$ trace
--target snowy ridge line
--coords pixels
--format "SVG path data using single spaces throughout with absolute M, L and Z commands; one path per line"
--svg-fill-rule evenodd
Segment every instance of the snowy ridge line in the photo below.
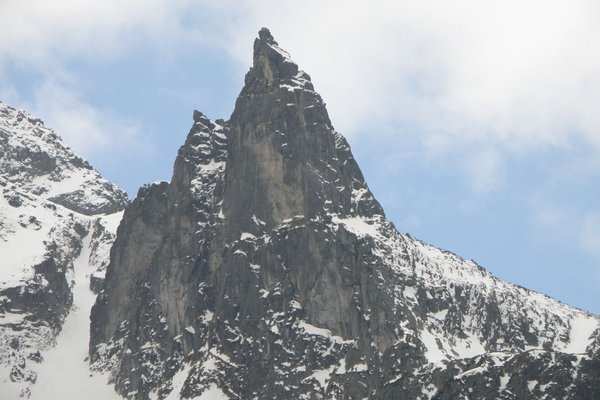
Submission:
M 369 218 L 358 216 L 341 216 L 337 214 L 327 214 L 333 223 L 332 227 L 336 230 L 339 225 L 343 225 L 345 229 L 359 237 L 370 237 L 383 248 L 391 248 L 398 253 L 406 254 L 405 250 L 412 250 L 411 254 L 414 260 L 427 260 L 430 264 L 425 268 L 421 267 L 407 271 L 405 267 L 401 265 L 396 266 L 400 271 L 410 273 L 421 278 L 428 279 L 427 283 L 433 287 L 445 287 L 450 282 L 480 286 L 485 290 L 495 289 L 511 293 L 516 291 L 525 297 L 533 296 L 536 303 L 546 303 L 554 307 L 590 317 L 597 321 L 599 317 L 591 313 L 566 304 L 543 293 L 520 286 L 503 280 L 496 277 L 486 269 L 472 260 L 467 260 L 450 251 L 437 248 L 407 234 L 402 234 L 396 231 L 391 222 L 379 215 Z M 302 228 L 309 222 L 325 223 L 325 219 L 319 217 L 308 220 L 303 214 L 284 219 L 273 231 L 284 228 Z M 272 233 L 264 233 L 264 240 Z M 434 265 L 438 270 L 430 268 Z
M 341 226 L 358 237 L 371 237 L 376 243 L 376 253 L 392 255 L 389 265 L 398 273 L 418 280 L 431 290 L 442 289 L 455 285 L 467 285 L 486 297 L 524 300 L 516 308 L 533 322 L 538 321 L 534 331 L 542 339 L 538 345 L 503 343 L 499 338 L 493 342 L 479 335 L 481 314 L 464 315 L 458 326 L 467 337 L 463 338 L 449 332 L 444 326 L 448 316 L 448 310 L 425 314 L 424 325 L 418 335 L 426 350 L 427 358 L 434 363 L 459 358 L 470 358 L 492 351 L 526 351 L 543 348 L 544 340 L 550 340 L 555 350 L 573 354 L 584 354 L 591 342 L 600 322 L 597 317 L 559 302 L 545 295 L 502 281 L 474 262 L 465 260 L 450 252 L 435 248 L 411 237 L 396 232 L 391 224 L 380 215 L 372 218 L 354 217 L 342 217 L 330 214 L 331 222 L 330 229 Z M 311 223 L 325 223 L 323 218 L 306 219 L 302 214 L 285 220 L 270 232 L 265 233 L 251 242 L 262 246 L 268 244 L 277 231 L 284 230 L 304 229 Z M 500 310 L 502 319 L 507 318 L 515 311 L 511 306 Z M 405 286 L 403 296 L 410 302 L 416 294 L 406 294 L 410 286 Z M 554 327 L 550 335 L 545 334 L 548 326 Z M 241 239 L 249 239 L 251 235 L 242 233 Z M 247 255 L 244 250 L 238 249 L 233 252 Z
M 431 245 L 410 235 L 397 232 L 398 239 L 410 242 L 414 245 L 414 256 L 427 258 L 440 268 L 447 268 L 444 272 L 444 280 L 440 280 L 441 286 L 449 280 L 459 283 L 468 283 L 476 285 L 480 285 L 484 288 L 497 287 L 504 288 L 509 291 L 517 290 L 527 295 L 539 296 L 551 303 L 555 303 L 576 312 L 598 319 L 599 317 L 589 312 L 564 303 L 541 292 L 526 288 L 506 281 L 496 277 L 489 271 L 472 260 L 465 259 L 451 251 L 438 248 Z M 392 223 L 380 215 L 373 218 L 366 218 L 361 216 L 349 217 L 342 217 L 335 214 L 331 214 L 332 221 L 337 225 L 342 224 L 348 230 L 358 236 L 369 236 L 381 244 L 388 245 L 390 237 L 386 237 L 386 232 Z M 422 276 L 427 276 L 427 271 L 421 271 Z
M 406 235 L 396 232 L 391 223 L 381 216 L 371 218 L 357 217 L 341 217 L 335 214 L 330 216 L 334 226 L 343 225 L 345 229 L 359 237 L 369 237 L 373 239 L 380 253 L 395 254 L 390 263 L 395 270 L 406 276 L 412 276 L 421 281 L 429 288 L 446 288 L 450 285 L 465 285 L 478 288 L 478 292 L 488 296 L 507 298 L 524 299 L 524 303 L 515 308 L 527 315 L 526 319 L 538 322 L 537 332 L 543 336 L 547 326 L 559 326 L 551 341 L 553 349 L 572 354 L 584 354 L 600 328 L 600 319 L 596 316 L 565 304 L 545 295 L 499 279 L 473 261 L 467 261 L 451 252 L 439 249 Z M 447 309 L 440 317 L 435 313 L 426 314 L 425 325 L 419 335 L 427 351 L 427 356 L 433 363 L 456 358 L 469 358 L 495 350 L 502 350 L 503 346 L 502 342 L 492 343 L 478 335 L 480 327 L 477 321 L 480 316 L 474 315 L 463 320 L 460 325 L 463 332 L 467 333 L 467 339 L 452 336 L 443 327 L 447 314 Z M 542 348 L 543 341 L 537 346 L 522 344 L 517 351 L 527 351 Z M 501 312 L 504 319 L 514 312 L 513 307 L 508 307 Z M 288 224 L 293 230 L 292 221 L 302 219 L 298 218 L 284 221 L 282 225 Z M 442 349 L 436 343 L 441 337 Z M 396 261 L 405 259 L 408 254 L 408 259 L 406 263 Z
M 28 190 L 24 190 L 20 188 L 13 182 L 0 175 L 0 188 L 4 188 L 5 193 L 8 190 L 21 197 L 25 198 L 27 201 L 35 203 L 42 203 L 33 205 L 34 208 L 40 206 L 44 208 L 57 210 L 57 212 L 61 212 L 65 215 L 74 214 L 80 219 L 92 221 L 106 216 L 123 215 L 124 210 L 117 211 L 112 213 L 88 215 L 77 212 L 59 203 L 57 203 L 41 195 L 36 194 Z
M 0 144 L 5 150 L 0 157 L 0 174 L 5 180 L 18 185 L 20 189 L 45 198 L 57 204 L 61 204 L 74 211 L 89 215 L 114 212 L 124 208 L 128 202 L 126 194 L 104 178 L 84 159 L 74 154 L 70 148 L 64 145 L 60 137 L 51 129 L 44 126 L 43 122 L 24 111 L 19 110 L 0 102 Z

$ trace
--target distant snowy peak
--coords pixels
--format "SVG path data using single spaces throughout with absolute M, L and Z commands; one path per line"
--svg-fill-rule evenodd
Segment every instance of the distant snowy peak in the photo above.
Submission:
M 113 213 L 123 209 L 128 203 L 127 194 L 105 179 L 85 160 L 74 154 L 72 150 L 64 145 L 60 137 L 51 129 L 47 128 L 41 120 L 23 111 L 0 102 L 0 182 L 9 182 L 14 184 L 21 190 L 48 200 L 82 214 L 89 215 Z
M 71 350 L 79 352 L 83 361 L 87 348 L 87 332 L 89 309 L 94 299 L 93 290 L 98 290 L 102 283 L 116 229 L 128 200 L 124 192 L 106 180 L 84 160 L 73 153 L 51 129 L 45 127 L 42 121 L 22 111 L 0 102 L 0 256 L 2 260 L 0 264 L 0 399 L 30 398 L 33 384 L 47 381 L 54 364 L 40 369 L 64 326 L 65 318 L 78 311 L 82 329 L 82 345 Z M 80 302 L 77 293 L 83 293 L 90 304 Z M 57 398 L 51 394 L 44 393 L 45 398 Z M 53 352 L 64 353 L 62 348 Z M 77 267 L 76 258 L 82 262 Z M 63 366 L 55 370 L 65 371 Z M 81 372 L 87 377 L 86 369 Z M 39 391 L 43 394 L 45 385 Z

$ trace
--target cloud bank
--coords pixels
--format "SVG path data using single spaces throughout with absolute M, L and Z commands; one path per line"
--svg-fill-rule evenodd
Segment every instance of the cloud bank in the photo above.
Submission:
M 142 41 L 153 42 L 164 52 L 173 43 L 181 41 L 224 48 L 244 70 L 250 62 L 249 42 L 261 25 L 269 26 L 277 38 L 314 77 L 340 130 L 349 135 L 378 135 L 371 127 L 402 123 L 420 134 L 425 144 L 445 148 L 465 142 L 485 142 L 515 150 L 544 146 L 565 146 L 573 136 L 596 146 L 600 145 L 600 115 L 595 108 L 600 102 L 600 55 L 595 46 L 600 40 L 600 4 L 592 0 L 550 1 L 534 0 L 497 2 L 461 0 L 450 2 L 427 0 L 420 2 L 375 0 L 368 3 L 336 0 L 325 2 L 310 0 L 302 3 L 275 1 L 224 1 L 217 4 L 203 0 L 88 1 L 60 0 L 51 2 L 8 0 L 0 4 L 0 22 L 5 40 L 0 41 L 0 67 L 9 63 L 44 69 L 60 68 L 69 60 L 114 57 L 133 48 Z

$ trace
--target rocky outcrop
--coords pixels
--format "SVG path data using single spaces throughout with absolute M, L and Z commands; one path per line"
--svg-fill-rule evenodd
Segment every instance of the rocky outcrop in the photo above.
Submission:
M 590 366 L 598 362 L 598 354 L 591 350 L 598 337 L 598 318 L 495 278 L 478 265 L 397 232 L 370 191 L 344 138 L 333 129 L 321 97 L 316 93 L 307 73 L 301 71 L 265 28 L 255 41 L 253 63 L 229 121 L 212 121 L 195 111 L 194 125 L 179 152 L 171 182 L 144 187 L 124 215 L 107 269 L 105 284 L 92 312 L 91 360 L 95 369 L 111 372 L 117 392 L 132 399 L 209 396 L 248 399 L 284 398 L 305 399 L 451 398 L 456 395 L 519 398 L 539 398 L 561 392 L 573 399 L 594 389 L 599 379 Z M 586 372 L 579 378 L 562 380 L 566 370 L 576 367 Z M 523 366 L 535 358 L 538 368 L 519 378 Z M 556 382 L 559 391 L 552 391 L 549 381 Z

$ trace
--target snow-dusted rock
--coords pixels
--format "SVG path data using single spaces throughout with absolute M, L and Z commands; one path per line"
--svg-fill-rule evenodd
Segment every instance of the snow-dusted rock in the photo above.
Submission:
M 169 398 L 294 399 L 347 399 L 552 398 L 587 399 L 598 395 L 599 318 L 498 279 L 474 263 L 397 232 L 369 190 L 344 138 L 333 129 L 323 102 L 306 75 L 264 28 L 254 43 L 254 61 L 229 121 L 211 121 L 199 112 L 194 113 L 194 124 L 178 155 L 171 182 L 143 187 L 125 214 L 114 245 L 104 287 L 93 309 L 90 354 L 95 369 L 112 373 L 117 391 L 133 399 Z
M 113 213 L 123 209 L 128 203 L 127 195 L 117 187 L 102 177 L 87 161 L 76 155 L 66 146 L 54 131 L 44 126 L 42 121 L 26 112 L 0 102 L 0 177 L 2 181 L 14 183 L 20 190 L 53 202 L 81 214 L 89 215 Z
M 82 321 L 89 322 L 89 312 L 95 296 L 88 300 L 87 309 L 72 296 L 83 282 L 89 292 L 90 273 L 78 270 L 88 266 L 101 278 L 108 263 L 110 247 L 124 207 L 128 201 L 126 195 L 119 189 L 108 182 L 84 160 L 76 156 L 61 142 L 60 138 L 39 120 L 22 111 L 0 102 L 0 398 L 30 397 L 38 380 L 48 378 L 39 374 L 40 368 L 47 366 L 46 355 L 52 352 L 66 317 L 76 311 L 83 315 Z M 81 326 L 85 332 L 80 350 L 83 357 L 86 353 L 89 329 L 86 325 Z M 91 251 L 90 257 L 81 261 L 78 269 L 74 261 Z M 66 343 L 60 351 L 75 348 L 73 343 Z M 89 239 L 84 246 L 84 237 Z

